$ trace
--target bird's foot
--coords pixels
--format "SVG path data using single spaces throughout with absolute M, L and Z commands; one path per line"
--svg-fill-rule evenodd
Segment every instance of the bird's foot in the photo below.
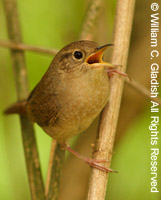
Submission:
M 109 172 L 113 172 L 118 173 L 118 172 L 109 168 L 103 167 L 105 166 L 100 165 L 100 163 L 104 163 L 109 161 L 105 160 L 98 160 L 86 157 L 73 150 L 69 145 L 65 144 L 63 144 L 62 147 L 63 149 L 68 151 L 85 162 L 91 166 L 102 171 L 107 173 Z
M 109 172 L 113 172 L 118 173 L 118 172 L 109 168 L 103 166 L 98 163 L 104 163 L 109 161 L 105 160 L 98 160 L 85 157 L 84 161 L 91 166 L 98 169 L 107 173 Z
M 109 77 L 110 77 L 115 74 L 120 74 L 118 75 L 128 78 L 131 82 L 131 77 L 126 73 L 120 71 L 114 68 L 108 68 L 107 71 Z M 120 65 L 115 65 L 115 67 L 119 67 L 117 66 L 123 67 Z

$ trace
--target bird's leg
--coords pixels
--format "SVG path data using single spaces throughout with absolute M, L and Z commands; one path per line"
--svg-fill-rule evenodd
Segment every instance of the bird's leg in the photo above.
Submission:
M 86 157 L 73 150 L 68 144 L 64 143 L 63 146 L 61 143 L 61 145 L 63 149 L 68 151 L 85 162 L 91 166 L 107 173 L 110 172 L 116 172 L 117 174 L 117 171 L 115 171 L 109 168 L 107 168 L 99 164 L 99 163 L 106 162 L 108 161 L 104 160 L 97 160 Z

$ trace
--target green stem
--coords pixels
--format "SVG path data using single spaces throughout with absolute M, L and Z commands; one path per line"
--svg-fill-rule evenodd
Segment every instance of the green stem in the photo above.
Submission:
M 36 142 L 34 131 L 33 127 L 31 123 L 28 119 L 24 117 L 20 117 L 22 137 L 26 163 L 29 182 L 31 193 L 32 199 L 35 200 L 44 200 L 45 198 L 44 187 L 41 172 Z M 25 61 L 24 52 L 16 50 L 11 50 L 11 55 L 13 68 L 16 87 L 18 100 L 20 100 L 24 99 L 28 96 L 28 92 L 27 75 Z M 6 17 L 9 38 L 12 42 L 16 43 L 20 43 L 22 42 L 21 35 L 19 19 L 18 15 L 17 6 L 16 0 L 3 0 Z

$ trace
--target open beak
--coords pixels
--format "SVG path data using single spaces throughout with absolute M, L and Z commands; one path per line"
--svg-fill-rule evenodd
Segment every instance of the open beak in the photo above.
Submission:
M 94 68 L 107 67 L 115 67 L 111 64 L 106 62 L 103 62 L 102 59 L 104 51 L 108 48 L 106 47 L 113 46 L 113 44 L 107 44 L 96 48 L 96 52 L 91 54 L 91 55 L 88 56 L 85 62 L 89 64 L 90 66 Z

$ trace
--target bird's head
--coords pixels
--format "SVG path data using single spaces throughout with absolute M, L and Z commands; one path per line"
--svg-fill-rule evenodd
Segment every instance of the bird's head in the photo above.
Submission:
M 53 63 L 57 63 L 56 65 L 59 69 L 67 72 L 78 71 L 85 71 L 98 68 L 112 67 L 114 66 L 109 63 L 105 62 L 102 61 L 103 54 L 107 47 L 112 46 L 114 46 L 112 44 L 108 44 L 101 46 L 94 42 L 93 41 L 81 40 L 82 41 L 77 41 L 69 44 L 69 45 L 66 46 L 57 53 L 53 61 Z

